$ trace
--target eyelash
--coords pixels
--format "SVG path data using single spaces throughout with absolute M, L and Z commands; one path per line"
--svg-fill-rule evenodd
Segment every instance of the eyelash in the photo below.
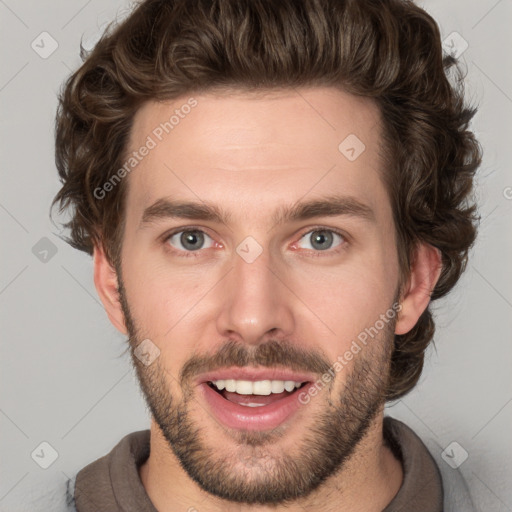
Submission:
M 198 257 L 201 252 L 201 249 L 196 251 L 186 251 L 173 248 L 168 242 L 171 237 L 179 233 L 191 231 L 197 231 L 210 236 L 208 233 L 199 227 L 193 226 L 189 226 L 185 227 L 181 227 L 165 234 L 162 238 L 162 241 L 166 249 L 177 256 L 186 258 L 191 257 Z M 325 252 L 328 255 L 337 254 L 344 250 L 348 242 L 348 238 L 346 234 L 336 229 L 323 226 L 314 226 L 301 234 L 297 240 L 301 240 L 307 234 L 317 231 L 325 231 L 335 233 L 343 239 L 341 244 L 334 249 L 330 249 L 323 251 L 317 251 L 306 249 L 308 251 L 312 251 L 315 257 L 323 257 Z

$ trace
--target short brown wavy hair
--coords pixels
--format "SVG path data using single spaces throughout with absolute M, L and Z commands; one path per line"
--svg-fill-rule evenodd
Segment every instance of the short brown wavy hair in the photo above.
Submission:
M 148 100 L 174 99 L 182 95 L 225 87 L 246 90 L 319 86 L 331 86 L 356 95 L 373 99 L 379 107 L 384 130 L 385 164 L 383 177 L 393 207 L 401 275 L 407 277 L 416 244 L 423 241 L 441 250 L 443 270 L 430 298 L 436 300 L 451 290 L 465 268 L 469 250 L 475 240 L 478 218 L 473 200 L 473 178 L 481 160 L 481 147 L 468 127 L 476 109 L 465 104 L 462 74 L 456 60 L 443 52 L 438 26 L 431 16 L 409 0 L 145 0 L 122 23 L 110 25 L 92 51 L 87 54 L 81 45 L 82 66 L 70 76 L 60 94 L 56 122 L 56 164 L 63 185 L 51 205 L 60 204 L 60 212 L 70 208 L 71 220 L 63 225 L 71 231 L 67 241 L 73 246 L 92 255 L 94 244 L 102 245 L 110 262 L 119 269 L 124 219 L 125 179 L 103 199 L 97 199 L 92 192 L 109 180 L 122 165 L 134 114 Z M 425 350 L 434 335 L 434 319 L 428 307 L 414 328 L 407 334 L 395 336 L 387 400 L 397 399 L 415 387 L 422 370 Z

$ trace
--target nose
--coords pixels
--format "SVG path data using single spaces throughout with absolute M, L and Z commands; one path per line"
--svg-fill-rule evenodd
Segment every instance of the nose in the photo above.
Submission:
M 272 262 L 268 252 L 264 250 L 252 263 L 235 253 L 233 259 L 233 267 L 224 280 L 224 285 L 219 292 L 223 296 L 219 303 L 219 314 L 217 318 L 217 329 L 221 336 L 236 339 L 247 344 L 255 345 L 265 342 L 271 337 L 286 337 L 291 335 L 295 326 L 293 311 L 296 299 L 286 284 L 285 269 L 281 267 L 280 271 Z

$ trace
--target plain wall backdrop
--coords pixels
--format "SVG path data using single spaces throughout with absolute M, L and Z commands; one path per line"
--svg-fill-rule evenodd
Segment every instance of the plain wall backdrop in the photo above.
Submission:
M 0 0 L 0 33 L 2 60 L 0 71 L 0 174 L 0 223 L 2 231 L 0 278 L 1 337 L 0 354 L 0 510 L 5 512 L 36 511 L 41 493 L 64 493 L 66 478 L 108 451 L 128 432 L 149 428 L 149 418 L 125 349 L 126 341 L 109 322 L 93 286 L 92 258 L 69 247 L 59 237 L 61 227 L 52 225 L 48 217 L 50 203 L 60 187 L 54 162 L 54 120 L 58 92 L 67 75 L 79 66 L 79 39 L 91 48 L 108 21 L 126 14 L 129 3 L 122 0 L 78 0 L 56 1 Z M 435 345 L 428 352 L 421 382 L 410 394 L 388 408 L 387 413 L 408 423 L 421 437 L 433 439 L 442 449 L 454 444 L 459 457 L 467 451 L 467 459 L 459 466 L 481 511 L 512 511 L 512 270 L 512 150 L 512 107 L 511 38 L 512 0 L 484 0 L 480 2 L 427 0 L 420 3 L 437 21 L 447 46 L 461 52 L 459 59 L 467 70 L 467 98 L 480 108 L 471 125 L 484 148 L 484 159 L 476 182 L 481 218 L 479 237 L 465 275 L 450 296 L 433 304 L 437 322 Z

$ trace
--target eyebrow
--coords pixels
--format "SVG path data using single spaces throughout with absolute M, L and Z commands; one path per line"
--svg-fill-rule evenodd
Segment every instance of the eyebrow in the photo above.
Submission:
M 375 222 L 376 218 L 374 212 L 369 206 L 350 196 L 333 195 L 303 202 L 298 202 L 289 206 L 281 206 L 276 209 L 271 219 L 274 225 L 283 224 L 289 222 L 305 220 L 317 217 L 326 217 L 345 216 L 356 217 L 369 222 Z M 207 221 L 218 223 L 228 224 L 232 218 L 231 214 L 215 205 L 202 202 L 195 202 L 175 200 L 167 198 L 161 198 L 145 209 L 138 229 L 142 229 L 146 226 L 163 219 L 187 219 Z

